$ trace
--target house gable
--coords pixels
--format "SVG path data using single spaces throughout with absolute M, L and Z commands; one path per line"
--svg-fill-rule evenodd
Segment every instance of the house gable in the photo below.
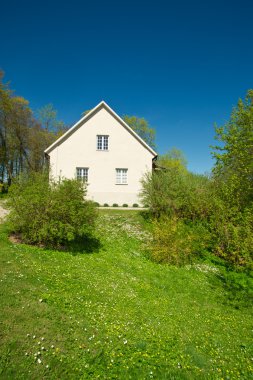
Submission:
M 125 123 L 123 119 L 116 114 L 104 101 L 102 101 L 87 114 L 84 116 L 65 133 L 46 149 L 45 152 L 46 154 L 50 154 L 54 149 L 65 141 L 74 133 L 81 127 L 83 126 L 100 111 L 104 108 L 112 117 L 116 119 L 121 126 L 127 131 L 146 149 L 155 157 L 157 156 L 157 153 L 136 133 Z

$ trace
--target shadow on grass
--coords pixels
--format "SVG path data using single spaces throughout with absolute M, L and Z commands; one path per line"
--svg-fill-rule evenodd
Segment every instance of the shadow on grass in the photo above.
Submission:
M 226 296 L 225 303 L 229 304 L 237 309 L 241 308 L 245 308 L 252 307 L 253 301 L 253 279 L 252 274 L 237 272 L 228 270 L 224 271 L 220 275 L 216 275 L 216 281 L 220 283 L 220 284 L 226 292 Z
M 75 241 L 68 243 L 67 243 L 63 248 L 58 250 L 63 250 L 68 252 L 72 255 L 74 256 L 82 254 L 90 254 L 97 253 L 101 249 L 102 245 L 99 239 L 91 235 L 86 235 L 83 237 L 75 240 Z
M 49 243 L 47 244 L 43 243 L 37 244 L 25 241 L 22 239 L 22 235 L 18 233 L 10 233 L 7 227 L 7 235 L 10 242 L 14 244 L 24 244 L 32 247 L 36 247 L 41 248 L 47 250 L 51 250 L 67 252 L 74 256 L 81 254 L 88 254 L 97 253 L 101 249 L 102 245 L 99 239 L 91 235 L 86 235 L 81 238 L 75 240 L 71 242 L 65 242 L 61 244 L 57 244 Z
M 151 212 L 149 211 L 151 210 L 142 210 L 138 212 L 140 213 L 140 214 L 143 219 L 147 222 L 149 222 L 153 220 L 153 216 Z
M 217 258 L 213 258 L 212 261 L 218 269 L 217 273 L 213 276 L 209 276 L 209 281 L 212 287 L 222 287 L 225 293 L 221 300 L 223 304 L 229 305 L 237 309 L 252 307 L 253 303 L 253 272 L 242 268 L 235 268 L 225 262 L 221 259 Z

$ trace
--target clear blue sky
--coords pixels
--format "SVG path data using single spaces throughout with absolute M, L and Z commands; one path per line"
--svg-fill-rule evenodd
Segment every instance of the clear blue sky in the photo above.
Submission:
M 127 114 L 145 117 L 156 130 L 158 153 L 164 153 L 173 146 L 183 150 L 188 160 L 188 169 L 201 173 L 210 170 L 212 163 L 209 145 L 213 143 L 214 123 L 223 124 L 228 118 L 239 97 L 244 97 L 248 88 L 253 88 L 253 1 L 236 1 L 211 0 L 203 1 L 148 1 L 99 1 L 24 1 L 1 1 L 0 36 L 0 65 L 17 94 L 26 97 L 34 110 L 48 103 L 53 103 L 60 118 L 69 125 L 79 119 L 82 111 L 92 108 L 103 99 L 120 115 Z

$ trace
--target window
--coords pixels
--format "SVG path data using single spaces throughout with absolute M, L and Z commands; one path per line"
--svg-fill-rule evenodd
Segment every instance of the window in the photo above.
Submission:
M 77 179 L 82 181 L 84 182 L 88 182 L 88 168 L 76 168 L 76 177 Z
M 108 150 L 108 137 L 110 136 L 106 135 L 97 135 L 97 150 Z
M 118 168 L 116 170 L 116 184 L 127 184 L 127 175 L 128 169 L 124 169 Z

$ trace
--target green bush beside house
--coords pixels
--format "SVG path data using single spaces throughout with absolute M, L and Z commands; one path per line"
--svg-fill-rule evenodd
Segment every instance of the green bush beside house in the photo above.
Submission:
M 65 179 L 49 182 L 48 177 L 48 173 L 34 173 L 27 176 L 21 176 L 14 182 L 10 188 L 8 201 L 11 211 L 9 218 L 12 231 L 20 234 L 23 241 L 28 243 L 37 244 L 42 244 L 48 246 L 57 246 L 75 241 L 84 237 L 92 233 L 97 214 L 95 204 L 85 199 L 86 191 L 85 185 L 80 181 Z

